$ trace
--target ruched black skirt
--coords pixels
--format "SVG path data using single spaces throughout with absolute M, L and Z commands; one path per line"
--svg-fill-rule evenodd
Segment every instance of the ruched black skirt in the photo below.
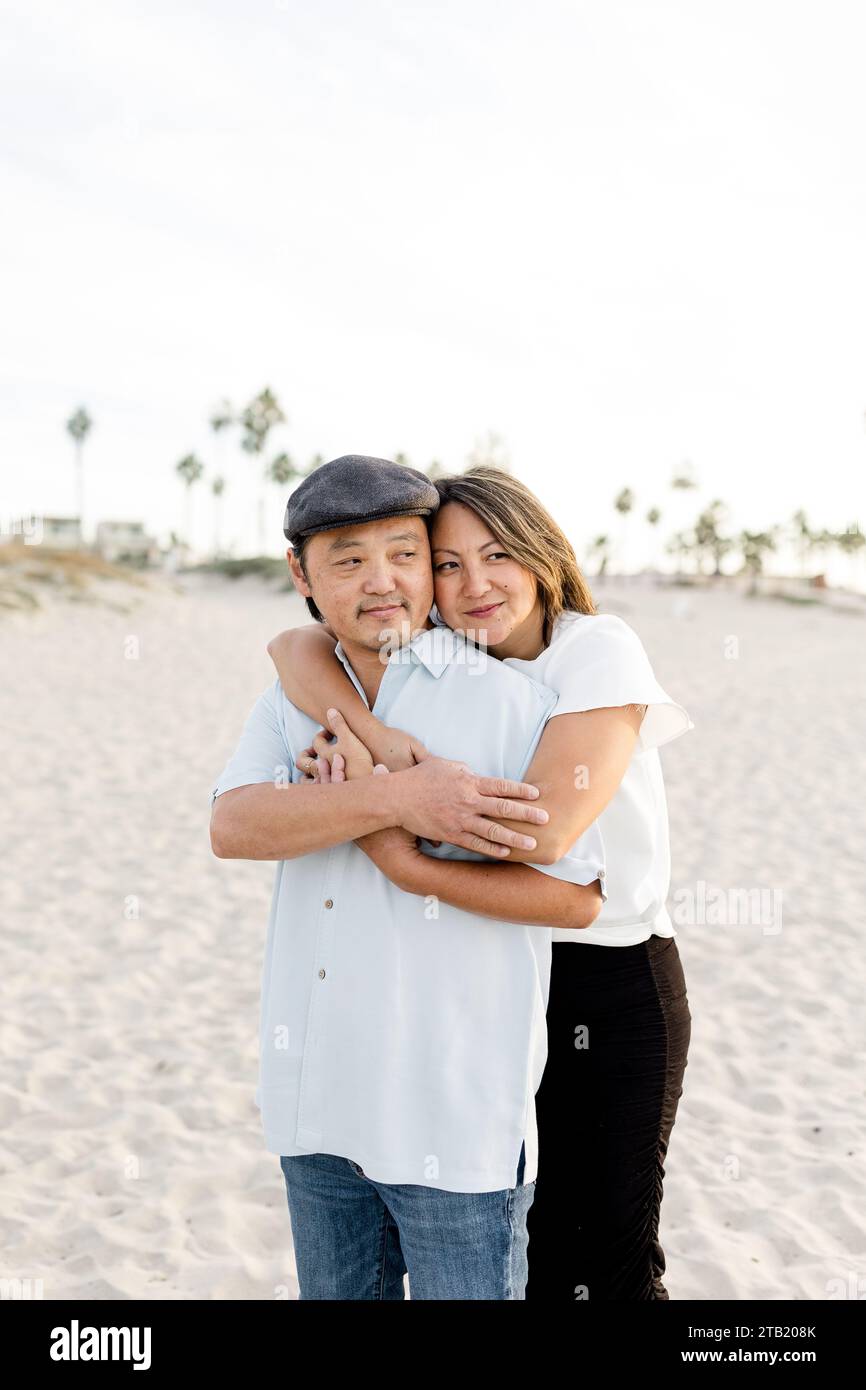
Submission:
M 528 1215 L 528 1299 L 618 1301 L 669 1299 L 663 1283 L 665 1260 L 658 1234 L 666 1156 L 686 1068 L 691 1024 L 685 981 L 675 938 L 654 937 L 631 948 L 554 942 L 548 1020 L 549 1055 L 536 1100 L 540 1159 L 534 1201 Z

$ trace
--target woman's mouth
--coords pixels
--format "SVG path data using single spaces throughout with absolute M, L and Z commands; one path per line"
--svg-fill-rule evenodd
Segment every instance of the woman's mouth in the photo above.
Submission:
M 503 601 L 491 605 L 473 610 L 467 611 L 467 616 L 478 617 L 486 617 L 492 614 L 501 606 Z

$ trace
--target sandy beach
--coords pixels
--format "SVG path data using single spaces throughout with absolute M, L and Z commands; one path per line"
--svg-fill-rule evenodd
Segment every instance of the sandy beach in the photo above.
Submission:
M 184 574 L 140 586 L 107 584 L 101 597 L 0 614 L 4 848 L 0 1121 L 0 1278 L 39 1281 L 45 1299 L 265 1299 L 297 1297 L 285 1188 L 277 1159 L 264 1148 L 254 1099 L 261 962 L 274 865 L 216 860 L 208 836 L 211 788 L 255 699 L 274 676 L 264 643 L 279 628 L 307 620 L 302 600 L 271 583 Z M 600 609 L 618 613 L 639 632 L 664 687 L 686 706 L 697 727 L 662 752 L 669 806 L 673 866 L 670 898 L 694 1016 L 690 1061 L 668 1161 L 661 1227 L 671 1299 L 822 1299 L 866 1296 L 866 1199 L 863 996 L 866 914 L 861 816 L 866 767 L 862 706 L 866 668 L 866 618 L 861 614 L 762 598 L 612 580 L 593 588 Z M 774 907 L 770 918 L 728 924 L 705 920 L 704 901 L 731 903 L 737 893 L 761 893 Z

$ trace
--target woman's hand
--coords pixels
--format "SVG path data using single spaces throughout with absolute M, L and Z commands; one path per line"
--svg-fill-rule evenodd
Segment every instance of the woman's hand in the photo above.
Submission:
M 374 743 L 369 745 L 377 763 L 381 762 L 393 773 L 413 766 L 430 756 L 429 750 L 414 735 L 395 727 L 382 725 Z
M 332 769 L 334 760 L 339 754 L 342 758 L 343 780 L 354 780 L 359 777 L 371 775 L 374 769 L 375 761 L 367 747 L 353 732 L 347 722 L 337 709 L 327 711 L 332 732 L 323 729 L 315 736 L 312 747 L 303 751 L 296 759 L 296 765 L 304 774 L 313 775 L 313 780 L 339 780 L 323 775 L 326 767 Z

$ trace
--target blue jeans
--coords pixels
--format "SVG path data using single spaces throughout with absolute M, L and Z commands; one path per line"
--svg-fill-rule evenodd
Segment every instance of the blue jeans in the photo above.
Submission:
M 408 1271 L 411 1300 L 522 1300 L 528 1275 L 526 1218 L 534 1196 L 535 1182 L 524 1184 L 525 1148 L 521 1153 L 516 1188 L 482 1193 L 458 1193 L 421 1185 L 380 1183 L 367 1177 L 354 1161 L 326 1153 L 279 1157 L 284 1175 L 302 1300 L 403 1300 L 405 1275 Z

